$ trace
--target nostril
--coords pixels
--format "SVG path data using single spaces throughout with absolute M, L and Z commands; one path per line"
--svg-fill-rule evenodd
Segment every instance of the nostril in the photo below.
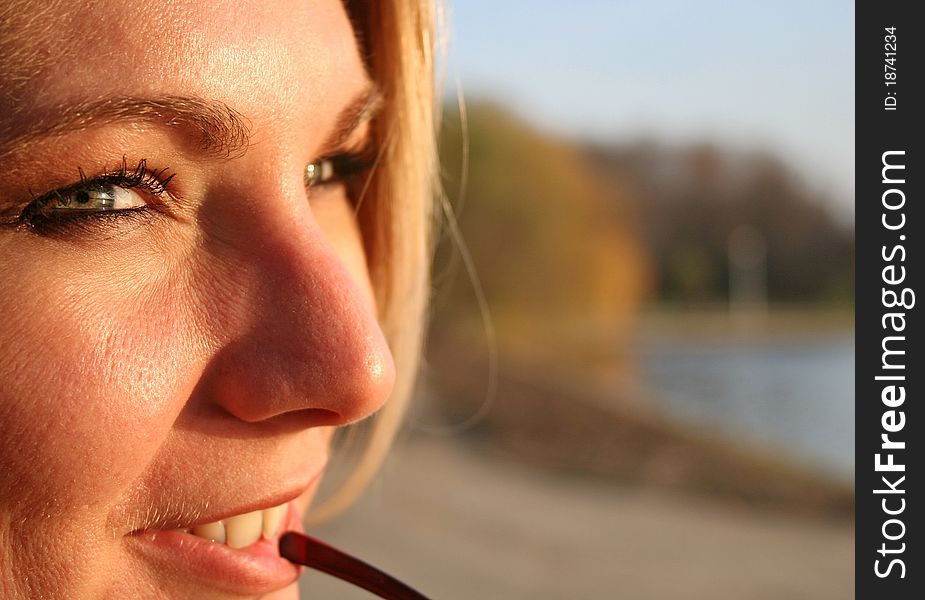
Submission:
M 337 427 L 344 423 L 344 417 L 337 412 L 326 409 L 308 408 L 299 410 L 284 412 L 267 419 L 258 419 L 252 422 L 264 422 L 268 424 L 272 423 L 281 431 L 285 429 L 296 431 L 307 429 L 311 427 Z
M 270 416 L 255 411 L 247 412 L 241 409 L 243 404 L 239 402 L 230 402 L 222 399 L 217 402 L 219 410 L 224 414 L 242 423 L 251 425 L 260 423 L 264 431 L 271 431 L 277 434 L 296 432 L 315 427 L 338 427 L 346 422 L 342 414 L 331 410 L 318 408 L 306 408 L 276 413 Z
M 322 426 L 336 426 L 343 422 L 343 417 L 338 413 L 329 409 L 317 408 L 303 408 L 284 412 L 283 411 L 268 418 L 260 414 L 242 415 L 234 415 L 244 421 L 254 423 L 267 421 L 275 421 L 279 423 L 290 421 L 297 425 L 298 428 L 303 429 L 309 427 Z

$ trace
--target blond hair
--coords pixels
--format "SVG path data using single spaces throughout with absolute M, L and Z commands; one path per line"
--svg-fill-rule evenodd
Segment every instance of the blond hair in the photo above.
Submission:
M 434 84 L 436 20 L 434 7 L 426 0 L 374 0 L 358 2 L 347 0 L 345 4 L 352 20 L 361 50 L 365 52 L 370 75 L 384 94 L 385 104 L 374 125 L 374 135 L 381 153 L 359 205 L 358 217 L 363 236 L 381 324 L 396 362 L 397 382 L 388 403 L 371 418 L 353 428 L 362 428 L 365 446 L 353 469 L 338 490 L 306 515 L 306 522 L 321 522 L 341 512 L 357 498 L 382 464 L 403 421 L 412 392 L 422 345 L 424 320 L 429 288 L 428 267 L 431 254 L 432 207 L 436 168 L 436 126 L 438 111 Z

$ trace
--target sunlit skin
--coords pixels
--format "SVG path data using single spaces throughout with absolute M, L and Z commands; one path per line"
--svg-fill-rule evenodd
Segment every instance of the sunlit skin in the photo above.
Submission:
M 156 563 L 137 550 L 134 532 L 156 526 L 155 518 L 171 514 L 180 520 L 210 511 L 269 506 L 298 494 L 301 509 L 309 502 L 326 459 L 332 429 L 368 417 L 384 404 L 395 380 L 392 360 L 378 324 L 362 241 L 347 190 L 337 182 L 307 190 L 302 180 L 306 165 L 317 160 L 342 110 L 370 87 L 348 18 L 337 0 L 213 3 L 174 1 L 161 6 L 106 0 L 88 6 L 75 2 L 29 15 L 30 33 L 15 41 L 37 62 L 25 85 L 6 85 L 0 132 L 48 117 L 54 107 L 114 98 L 197 97 L 226 104 L 245 119 L 251 133 L 248 146 L 224 155 L 204 149 L 188 127 L 156 118 L 95 125 L 23 144 L 2 158 L 0 214 L 13 221 L 35 197 L 80 181 L 79 168 L 88 179 L 140 161 L 175 176 L 157 199 L 135 191 L 158 206 L 142 218 L 84 219 L 45 230 L 8 222 L 0 231 L 0 597 L 87 598 L 234 598 L 260 595 L 244 589 L 220 589 Z M 343 145 L 362 146 L 370 127 L 361 124 Z M 295 585 L 288 585 L 270 598 L 296 597 Z

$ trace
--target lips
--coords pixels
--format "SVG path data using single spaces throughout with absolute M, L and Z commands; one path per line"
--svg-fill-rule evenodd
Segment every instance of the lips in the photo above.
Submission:
M 290 530 L 302 531 L 299 512 L 291 501 L 281 505 L 241 514 L 182 530 L 146 530 L 134 533 L 125 538 L 130 549 L 161 572 L 179 574 L 185 579 L 198 582 L 204 587 L 239 594 L 266 594 L 291 584 L 298 577 L 299 568 L 278 554 L 278 540 L 280 533 Z M 194 532 L 197 528 L 201 531 L 225 532 L 225 541 L 213 540 Z M 280 514 L 275 533 L 264 536 L 264 526 L 271 526 L 276 513 Z
M 323 471 L 323 466 L 309 479 L 272 494 L 263 494 L 261 498 L 237 504 L 237 508 L 202 510 L 195 510 L 187 517 L 178 514 L 132 531 L 123 538 L 127 549 L 151 568 L 172 578 L 179 578 L 194 586 L 238 594 L 262 595 L 283 588 L 298 577 L 299 567 L 279 556 L 278 539 L 285 530 L 303 531 L 298 503 L 300 498 L 314 490 Z

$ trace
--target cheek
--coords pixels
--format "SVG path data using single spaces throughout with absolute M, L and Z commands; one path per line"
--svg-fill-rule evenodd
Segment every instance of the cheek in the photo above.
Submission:
M 108 501 L 139 472 L 162 443 L 180 406 L 177 399 L 184 383 L 178 376 L 192 355 L 192 345 L 175 333 L 183 330 L 183 319 L 170 308 L 177 303 L 165 287 L 156 284 L 156 276 L 142 276 L 127 269 L 98 269 L 106 275 L 81 273 L 80 265 L 94 261 L 76 261 L 66 265 L 47 260 L 48 253 L 26 254 L 13 262 L 4 256 L 6 276 L 0 284 L 0 303 L 7 311 L 0 327 L 0 424 L 4 433 L 0 441 L 0 461 L 4 462 L 0 481 L 8 477 L 19 484 L 17 496 L 23 502 L 32 494 L 52 500 L 46 490 L 55 489 L 54 503 L 90 505 Z M 12 501 L 10 494 L 3 494 L 3 503 Z
M 181 373 L 189 374 L 197 346 L 175 332 L 188 330 L 178 300 L 162 282 L 164 276 L 154 261 L 121 261 L 105 256 L 74 256 L 66 252 L 37 252 L 0 246 L 0 304 L 5 310 L 0 325 L 0 491 L 0 555 L 6 552 L 24 565 L 54 565 L 51 577 L 43 571 L 34 573 L 38 589 L 74 586 L 77 581 L 91 582 L 101 574 L 92 569 L 93 561 L 73 562 L 75 551 L 98 557 L 99 564 L 117 564 L 108 524 L 112 511 L 162 447 L 187 394 Z

